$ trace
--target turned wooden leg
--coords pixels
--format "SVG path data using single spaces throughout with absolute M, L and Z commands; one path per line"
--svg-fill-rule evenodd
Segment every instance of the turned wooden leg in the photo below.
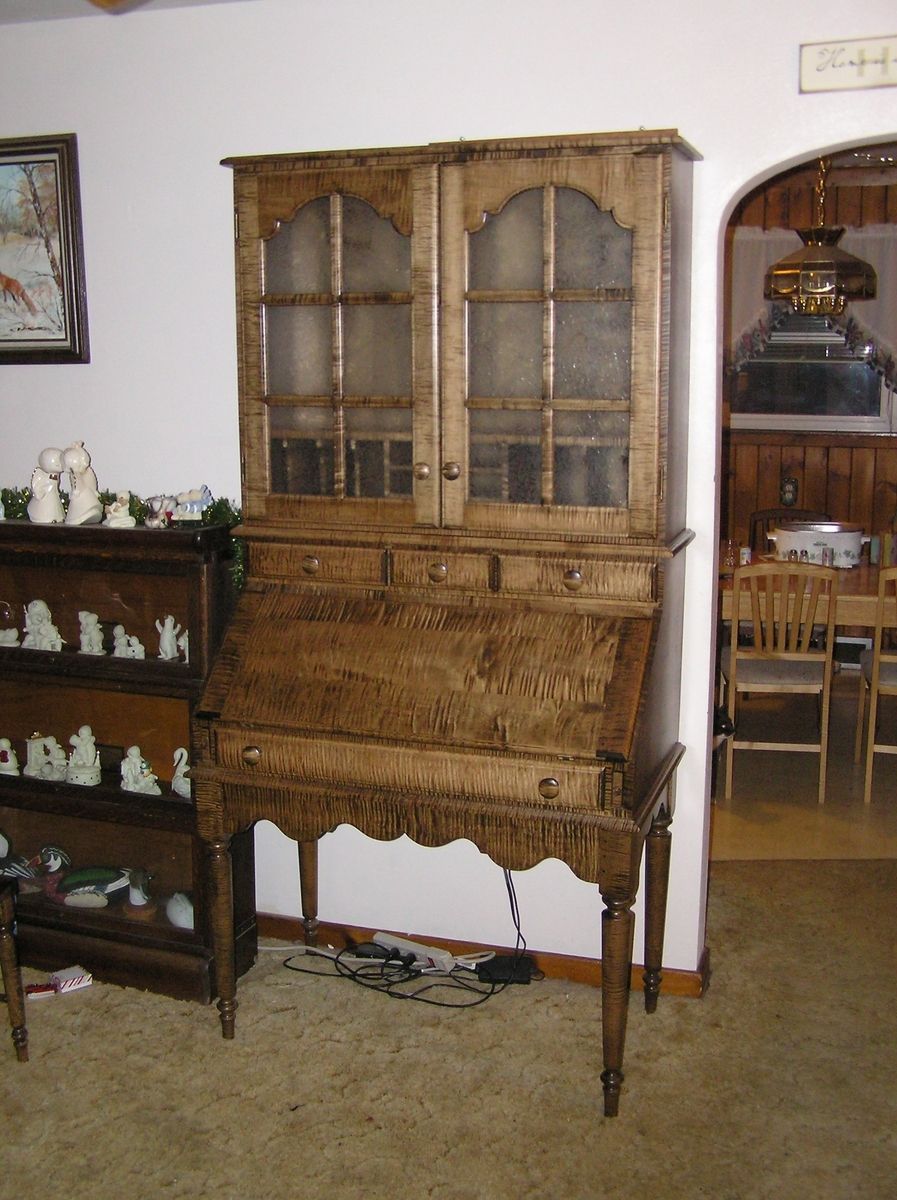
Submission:
M 606 906 L 602 914 L 602 1022 L 604 1069 L 601 1075 L 604 1092 L 604 1112 L 607 1117 L 617 1116 L 623 1076 L 622 1066 L 627 1022 L 634 927 L 634 919 L 631 909 L 632 897 L 625 899 L 603 896 Z
M 298 842 L 300 894 L 306 945 L 313 947 L 317 945 L 318 921 L 318 840 Z
M 16 885 L 14 881 L 1 881 L 0 886 L 0 969 L 7 1000 L 12 1039 L 18 1061 L 28 1062 L 28 1035 L 25 1019 L 25 1001 L 14 936 L 15 907 L 14 900 Z
M 220 1018 L 223 1038 L 231 1039 L 235 1036 L 236 990 L 232 874 L 230 839 L 207 842 L 209 862 L 210 915 Z
M 643 983 L 645 1011 L 649 1013 L 656 1011 L 662 976 L 661 971 L 665 928 L 671 847 L 670 827 L 672 816 L 664 805 L 655 817 L 646 841 L 645 877 L 646 895 L 646 909 L 645 946 Z

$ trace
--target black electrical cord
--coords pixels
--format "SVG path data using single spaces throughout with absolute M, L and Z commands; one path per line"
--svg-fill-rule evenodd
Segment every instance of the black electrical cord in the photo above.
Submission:
M 318 970 L 296 965 L 296 955 L 289 956 L 282 964 L 289 970 L 324 977 L 339 976 L 394 999 L 415 1001 L 445 1008 L 465 1008 L 477 1006 L 505 989 L 513 979 L 498 981 L 482 979 L 459 966 L 443 976 L 425 975 L 415 964 L 414 956 L 410 954 L 401 955 L 374 942 L 349 946 L 333 955 L 321 954 L 332 963 L 333 970 Z M 515 968 L 525 954 L 528 945 L 522 931 L 518 903 L 511 871 L 502 869 L 516 936 L 512 962 Z M 438 989 L 463 991 L 477 997 L 458 1002 L 435 999 L 425 994 Z M 413 990 L 402 990 L 404 986 L 427 979 Z
M 332 956 L 324 955 L 332 963 L 333 971 L 323 971 L 297 965 L 294 956 L 287 957 L 283 964 L 289 970 L 324 977 L 339 976 L 394 999 L 412 1000 L 445 1008 L 468 1008 L 482 1003 L 503 988 L 503 984 L 484 984 L 476 976 L 470 977 L 465 968 L 456 967 L 450 974 L 437 977 L 426 975 L 413 965 L 413 956 L 391 956 L 385 951 L 381 954 L 368 953 L 360 957 L 370 957 L 370 962 L 358 962 L 358 951 L 368 949 L 367 945 L 349 947 Z M 459 1002 L 435 999 L 427 994 L 438 989 L 462 991 L 475 997 Z M 403 986 L 421 981 L 421 985 L 413 990 L 403 990 Z

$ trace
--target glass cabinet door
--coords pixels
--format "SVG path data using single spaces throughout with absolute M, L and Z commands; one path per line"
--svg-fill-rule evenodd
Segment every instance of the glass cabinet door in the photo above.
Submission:
M 497 528 L 653 535 L 655 524 L 659 390 L 655 367 L 659 360 L 661 243 L 661 169 L 657 158 L 611 157 L 469 164 L 446 167 L 443 200 L 443 257 L 445 353 L 444 396 L 445 459 L 454 465 L 442 484 L 446 524 Z
M 258 229 L 246 231 L 242 261 L 244 297 L 257 318 L 247 323 L 246 363 L 257 365 L 243 380 L 244 406 L 252 425 L 245 471 L 249 516 L 292 516 L 358 523 L 436 523 L 438 488 L 425 466 L 435 403 L 434 358 L 435 288 L 434 238 L 414 227 L 433 222 L 428 210 L 435 205 L 435 176 L 431 168 L 418 171 L 311 173 L 296 177 L 288 190 L 263 179 L 260 186 L 290 198 L 257 201 Z
M 615 152 L 481 159 L 364 164 L 262 165 L 237 179 L 244 516 L 250 521 L 385 526 L 440 525 L 495 531 L 655 537 L 659 526 L 665 373 L 661 371 L 668 249 L 664 227 L 664 156 L 625 149 Z

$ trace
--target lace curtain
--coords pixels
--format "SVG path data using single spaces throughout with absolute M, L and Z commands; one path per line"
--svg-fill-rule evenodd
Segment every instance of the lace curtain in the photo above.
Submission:
M 738 227 L 733 238 L 730 357 L 744 335 L 754 328 L 761 319 L 766 319 L 771 306 L 763 297 L 764 275 L 771 264 L 802 247 L 798 234 L 788 230 L 764 231 L 754 227 Z M 877 294 L 875 299 L 859 301 L 848 305 L 845 315 L 852 318 L 885 352 L 894 353 L 897 349 L 897 225 L 876 225 L 846 231 L 839 244 L 844 249 L 869 263 L 877 275 Z

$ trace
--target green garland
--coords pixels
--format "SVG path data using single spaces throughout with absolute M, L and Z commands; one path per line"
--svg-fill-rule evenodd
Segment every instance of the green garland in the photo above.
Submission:
M 214 499 L 200 514 L 200 525 L 224 525 L 231 529 L 242 521 L 241 508 L 226 498 Z M 32 495 L 30 487 L 16 488 L 2 487 L 0 493 L 5 518 L 13 520 L 28 520 L 27 507 Z M 232 537 L 234 555 L 232 569 L 235 586 L 240 590 L 245 578 L 245 547 L 241 538 Z M 150 505 L 144 500 L 131 492 L 129 504 L 129 512 L 139 525 L 144 524 Z M 102 506 L 116 501 L 117 493 L 101 490 L 98 494 Z M 175 521 L 172 526 L 181 528 L 197 524 L 193 521 Z M 68 494 L 62 491 L 60 495 L 64 509 L 68 503 Z

